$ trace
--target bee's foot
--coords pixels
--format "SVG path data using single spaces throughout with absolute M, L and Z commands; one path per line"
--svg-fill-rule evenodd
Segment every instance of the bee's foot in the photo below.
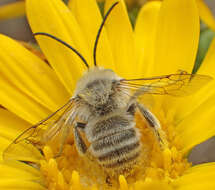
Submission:
M 112 186 L 111 180 L 110 176 L 107 176 L 106 179 L 106 183 L 109 185 L 107 186 Z

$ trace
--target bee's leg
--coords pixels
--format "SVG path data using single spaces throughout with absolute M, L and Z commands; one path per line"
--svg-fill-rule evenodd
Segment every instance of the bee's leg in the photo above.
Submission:
M 144 118 L 145 118 L 147 122 L 149 127 L 151 128 L 156 136 L 156 137 L 158 140 L 162 149 L 167 146 L 167 140 L 166 142 L 165 132 L 161 129 L 161 125 L 159 121 L 153 113 L 143 105 L 139 103 L 137 103 L 137 107 L 140 112 Z
M 79 130 L 84 131 L 86 124 L 84 123 L 78 122 L 77 121 L 76 126 Z
M 129 113 L 134 116 L 135 114 L 136 109 L 136 105 L 137 104 L 133 103 L 129 105 L 127 111 Z
M 87 124 L 81 123 L 78 122 L 74 127 L 74 139 L 76 147 L 80 155 L 84 155 L 87 151 L 88 147 L 87 149 L 87 146 L 82 138 L 80 133 L 79 130 L 80 130 L 84 131 L 83 130 L 86 125 Z
M 111 179 L 109 175 L 107 175 L 106 180 L 106 182 L 108 186 L 112 186 Z
M 58 157 L 62 155 L 64 145 L 68 136 L 70 132 L 71 127 L 72 126 L 68 125 L 64 127 L 61 138 L 60 146 L 59 151 L 55 157 Z M 78 129 L 83 130 L 86 124 L 82 123 L 79 123 L 79 122 L 75 125 L 76 127 L 74 128 L 78 128 L 77 131 L 78 135 L 81 137 L 79 132 Z M 83 141 L 82 138 L 81 140 Z

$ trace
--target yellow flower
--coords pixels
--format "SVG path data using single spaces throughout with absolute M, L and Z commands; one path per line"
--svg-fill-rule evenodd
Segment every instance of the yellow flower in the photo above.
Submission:
M 23 1 L 16 1 L 18 2 L 11 3 L 1 6 L 0 7 L 0 20 L 9 19 L 17 17 L 24 16 L 25 14 L 25 2 Z
M 143 7 L 139 14 L 134 31 L 130 23 L 124 3 L 120 0 L 108 19 L 102 34 L 98 48 L 98 65 L 112 69 L 120 76 L 126 78 L 135 78 L 175 73 L 180 69 L 191 73 L 193 66 L 198 46 L 199 32 L 199 13 L 195 0 L 165 0 L 162 4 L 158 2 L 150 2 Z M 159 119 L 167 136 L 168 146 L 165 150 L 161 151 L 154 138 L 142 119 L 137 115 L 137 126 L 141 131 L 142 136 L 141 140 L 149 149 L 143 160 L 144 165 L 139 165 L 135 174 L 127 178 L 119 175 L 119 185 L 115 182 L 110 189 L 133 190 L 140 190 L 157 189 L 164 190 L 215 189 L 215 163 L 210 163 L 193 166 L 187 160 L 187 155 L 193 147 L 211 137 L 215 134 L 214 119 L 215 103 L 215 94 L 214 90 L 215 82 L 213 81 L 198 92 L 187 98 L 161 97 L 149 97 L 151 109 Z M 0 80 L 1 88 L 0 95 L 1 103 L 7 110 L 0 108 L 0 153 L 4 150 L 12 140 L 26 128 L 44 118 L 56 110 L 71 97 L 77 81 L 82 75 L 85 68 L 82 62 L 73 52 L 57 42 L 43 36 L 38 36 L 37 39 L 40 46 L 49 62 L 51 67 L 16 42 L 6 36 L 0 35 Z M 43 150 L 44 156 L 38 151 L 28 150 L 26 145 L 21 151 L 29 151 L 30 162 L 40 162 L 40 168 L 35 167 L 16 161 L 0 163 L 0 189 L 7 189 L 94 189 L 105 189 L 107 185 L 104 179 L 104 174 L 89 161 L 87 162 L 78 155 L 71 138 L 70 143 L 66 144 L 62 155 L 58 159 L 53 157 L 52 146 L 45 146 Z M 54 35 L 72 45 L 84 55 L 91 67 L 93 58 L 92 54 L 93 46 L 97 31 L 102 20 L 97 4 L 94 0 L 73 0 L 68 9 L 61 0 L 27 0 L 26 3 L 28 19 L 33 32 L 46 32 Z M 215 41 L 213 41 L 205 59 L 199 70 L 199 74 L 208 74 L 215 77 L 215 71 L 213 63 L 215 59 Z M 108 0 L 105 5 L 105 11 L 116 1 Z M 18 157 L 21 152 L 16 152 Z

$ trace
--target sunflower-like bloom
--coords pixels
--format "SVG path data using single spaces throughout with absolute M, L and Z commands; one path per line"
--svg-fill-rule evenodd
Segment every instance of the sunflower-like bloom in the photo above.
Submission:
M 43 148 L 43 155 L 39 151 L 30 152 L 29 156 L 35 167 L 25 163 L 16 161 L 0 161 L 0 189 L 59 189 L 66 190 L 97 189 L 146 190 L 152 189 L 167 190 L 215 189 L 215 163 L 208 163 L 194 166 L 186 160 L 188 153 L 194 146 L 215 135 L 214 121 L 215 103 L 215 82 L 213 81 L 190 97 L 183 98 L 165 97 L 146 97 L 150 103 L 152 111 L 160 121 L 168 142 L 168 147 L 162 150 L 142 119 L 137 114 L 136 119 L 137 126 L 140 130 L 142 144 L 148 147 L 147 156 L 143 157 L 143 164 L 136 168 L 136 173 L 128 177 L 121 175 L 118 180 L 109 187 L 101 170 L 79 156 L 74 146 L 72 137 L 64 147 L 62 155 L 56 159 L 53 155 L 53 148 L 50 144 Z M 120 0 L 108 19 L 100 39 L 97 53 L 98 65 L 105 68 L 111 68 L 120 76 L 124 78 L 133 78 L 153 76 L 174 73 L 180 70 L 192 72 L 198 46 L 200 26 L 199 21 L 199 12 L 195 0 L 166 0 L 162 2 L 151 2 L 146 4 L 139 13 L 134 31 L 129 20 L 124 2 Z M 82 62 L 73 52 L 57 42 L 43 36 L 38 36 L 37 40 L 48 61 L 50 66 L 15 41 L 0 34 L 0 80 L 1 88 L 0 95 L 1 105 L 6 109 L 0 108 L 0 152 L 2 152 L 14 138 L 31 125 L 46 117 L 63 105 L 72 95 L 77 81 L 83 74 L 85 68 Z M 60 0 L 27 0 L 26 5 L 28 19 L 33 32 L 46 32 L 54 35 L 72 45 L 87 59 L 88 63 L 92 66 L 93 60 L 92 51 L 97 31 L 102 20 L 98 6 L 94 0 L 73 0 L 69 8 Z M 215 41 L 213 41 L 204 61 L 197 73 L 206 74 L 215 77 L 214 61 L 215 57 Z M 105 4 L 105 11 L 116 1 L 107 0 Z M 25 145 L 21 151 L 28 151 Z M 21 152 L 17 151 L 17 158 Z

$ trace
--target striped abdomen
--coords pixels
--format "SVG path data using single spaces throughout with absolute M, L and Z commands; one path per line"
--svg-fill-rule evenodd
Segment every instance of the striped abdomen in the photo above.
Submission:
M 137 130 L 134 127 L 135 123 L 133 121 L 133 117 L 126 115 L 116 115 L 101 121 L 97 122 L 91 131 L 94 138 L 90 147 L 91 152 L 97 159 L 100 165 L 106 169 L 110 169 L 121 172 L 132 167 L 132 165 L 136 163 L 138 158 L 140 154 L 140 144 Z

